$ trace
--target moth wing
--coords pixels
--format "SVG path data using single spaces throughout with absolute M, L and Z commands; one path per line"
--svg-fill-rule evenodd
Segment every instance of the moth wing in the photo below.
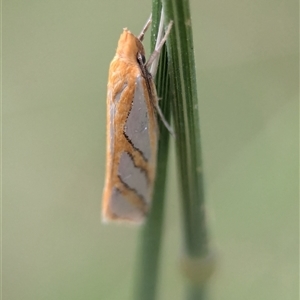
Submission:
M 140 74 L 136 79 L 135 88 L 131 108 L 128 114 L 123 130 L 124 137 L 131 146 L 132 151 L 120 151 L 119 155 L 117 172 L 118 182 L 121 188 L 115 186 L 111 189 L 109 197 L 107 200 L 107 208 L 104 212 L 103 218 L 107 220 L 111 219 L 119 221 L 128 221 L 134 223 L 142 223 L 149 209 L 151 202 L 156 163 L 157 139 L 157 128 L 155 111 L 147 90 L 146 80 Z M 114 110 L 110 113 L 111 123 L 118 112 Z M 142 160 L 145 167 L 137 166 L 142 164 L 136 163 L 139 157 Z M 119 104 L 122 105 L 122 98 Z M 115 149 L 119 148 L 116 144 Z

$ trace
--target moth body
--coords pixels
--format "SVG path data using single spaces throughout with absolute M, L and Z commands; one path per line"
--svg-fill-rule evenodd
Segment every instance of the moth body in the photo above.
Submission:
M 106 165 L 106 177 L 103 195 L 102 214 L 104 221 L 125 221 L 138 224 L 143 222 L 150 208 L 154 182 L 155 177 L 158 133 L 155 107 L 157 103 L 156 89 L 151 76 L 144 64 L 145 52 L 141 40 L 125 28 L 119 39 L 116 54 L 110 65 L 107 98 L 107 142 Z

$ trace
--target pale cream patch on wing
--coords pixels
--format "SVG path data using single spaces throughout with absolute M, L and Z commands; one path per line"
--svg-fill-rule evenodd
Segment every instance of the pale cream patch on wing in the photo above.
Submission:
M 111 199 L 109 203 L 111 213 L 117 217 L 121 219 L 125 219 L 134 222 L 138 222 L 136 223 L 142 222 L 145 216 L 143 212 L 137 207 L 132 204 L 124 197 L 123 196 L 119 190 L 115 188 L 113 188 L 111 196 Z
M 150 200 L 149 197 L 149 189 L 146 174 L 143 170 L 135 166 L 132 157 L 126 152 L 122 152 L 119 164 L 118 171 L 119 176 L 122 182 L 126 184 L 130 189 L 134 191 L 141 200 L 142 201 L 148 204 Z
M 140 75 L 137 78 L 134 96 L 131 110 L 128 117 L 127 121 L 125 125 L 125 133 L 134 147 L 140 151 L 144 155 L 145 159 L 149 161 L 151 156 L 151 152 L 149 132 L 149 118 L 147 106 L 145 97 L 144 92 L 143 79 Z

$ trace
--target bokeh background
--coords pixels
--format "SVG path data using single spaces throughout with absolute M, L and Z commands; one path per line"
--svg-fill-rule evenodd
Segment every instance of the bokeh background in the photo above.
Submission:
M 100 218 L 100 206 L 104 177 L 105 155 L 105 112 L 107 73 L 122 28 L 126 27 L 138 34 L 151 10 L 151 2 L 134 0 L 118 1 L 70 1 L 2 0 L 3 35 L 2 60 L 3 80 L 3 159 L 2 242 L 3 300 L 131 299 L 139 234 L 138 228 L 102 224 Z M 298 154 L 299 74 L 298 1 L 253 0 L 195 1 L 191 2 L 199 98 L 200 116 L 206 188 L 208 224 L 212 247 L 219 252 L 218 270 L 209 283 L 210 299 L 244 299 L 283 300 L 298 299 L 299 265 L 298 208 Z M 170 152 L 166 215 L 158 299 L 184 299 L 184 281 L 178 271 L 178 258 L 182 248 L 181 227 L 174 147 L 172 143 Z

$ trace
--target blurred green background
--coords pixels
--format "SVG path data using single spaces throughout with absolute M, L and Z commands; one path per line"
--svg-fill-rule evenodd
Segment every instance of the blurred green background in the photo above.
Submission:
M 68 299 L 131 299 L 139 233 L 138 228 L 100 224 L 100 207 L 104 177 L 105 155 L 105 113 L 107 77 L 109 64 L 114 54 L 122 28 L 127 27 L 137 35 L 151 11 L 151 1 L 124 1 L 66 1 L 10 0 L 2 2 L 3 32 L 3 203 L 3 235 L 2 240 L 3 300 Z M 208 223 L 212 246 L 219 254 L 218 270 L 209 283 L 210 299 L 298 299 L 299 264 L 298 199 L 299 166 L 298 153 L 299 74 L 298 1 L 255 0 L 251 1 L 195 1 L 191 1 L 199 98 L 199 102 L 207 201 Z M 184 299 L 184 282 L 178 271 L 178 260 L 181 250 L 181 218 L 179 209 L 174 145 L 171 145 L 165 228 L 159 289 L 159 299 Z

